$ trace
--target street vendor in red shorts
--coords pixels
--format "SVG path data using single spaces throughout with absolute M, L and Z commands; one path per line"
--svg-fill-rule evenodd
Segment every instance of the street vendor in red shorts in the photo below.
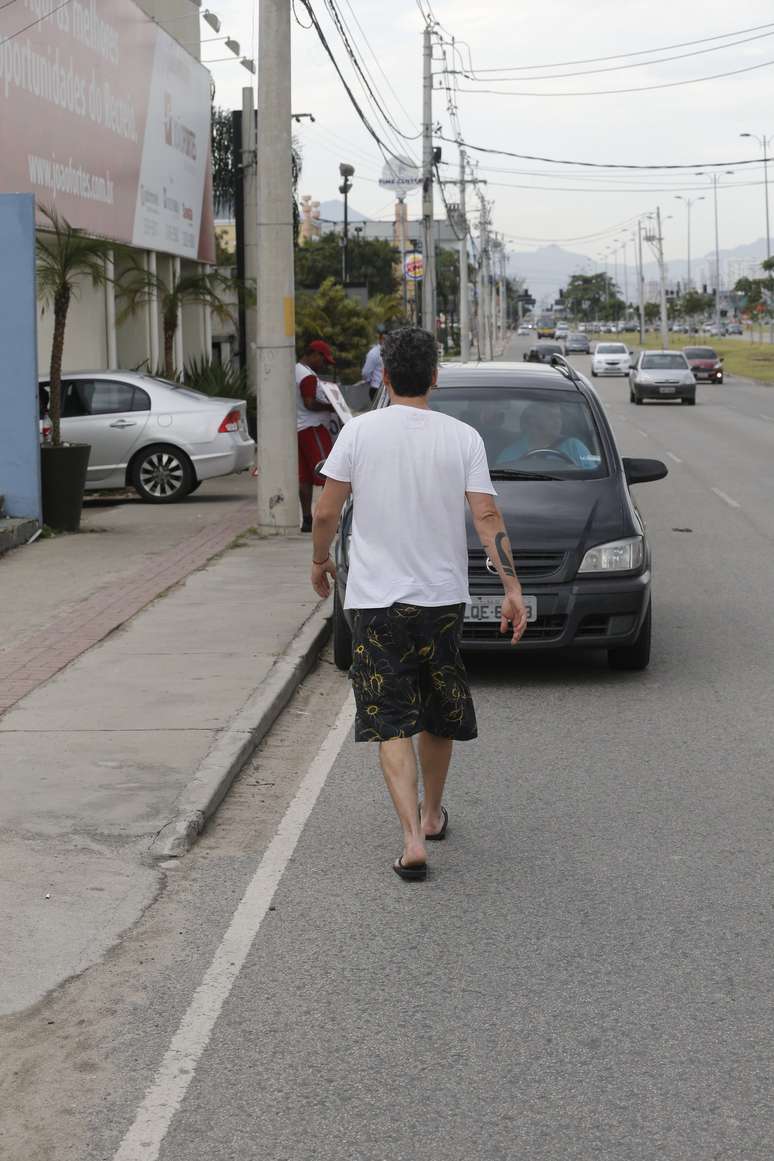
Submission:
M 314 485 L 322 486 L 326 481 L 315 473 L 316 465 L 326 459 L 332 447 L 332 441 L 327 422 L 334 409 L 327 401 L 320 386 L 319 377 L 326 369 L 334 364 L 333 352 L 324 340 L 313 340 L 308 343 L 300 360 L 296 365 L 296 393 L 299 473 L 299 494 L 302 513 L 301 532 L 312 532 L 312 502 Z

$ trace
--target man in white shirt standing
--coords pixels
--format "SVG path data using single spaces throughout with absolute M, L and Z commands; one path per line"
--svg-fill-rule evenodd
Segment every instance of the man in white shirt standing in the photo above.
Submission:
M 369 384 L 369 393 L 372 401 L 383 381 L 383 366 L 382 349 L 385 336 L 384 327 L 379 327 L 377 343 L 370 348 L 366 356 L 361 372 L 362 379 Z
M 467 499 L 481 541 L 505 588 L 500 630 L 517 643 L 526 627 L 526 612 L 504 521 L 496 505 L 483 440 L 473 428 L 429 407 L 429 395 L 437 377 L 437 346 L 431 334 L 417 328 L 405 328 L 387 335 L 384 346 L 384 379 L 390 393 L 390 406 L 358 416 L 346 424 L 324 466 L 326 483 L 314 516 L 312 583 L 319 596 L 327 596 L 336 570 L 329 554 L 344 502 L 353 494 L 353 524 L 345 604 L 353 615 L 353 661 L 351 676 L 357 706 L 355 741 L 379 741 L 382 770 L 403 830 L 403 851 L 392 867 L 402 879 L 419 880 L 427 878 L 426 842 L 447 838 L 448 812 L 441 802 L 454 742 L 477 737 L 475 712 L 459 647 L 465 610 L 469 597 L 465 504 Z M 418 810 L 418 768 L 412 738 L 416 735 L 424 789 L 423 802 Z

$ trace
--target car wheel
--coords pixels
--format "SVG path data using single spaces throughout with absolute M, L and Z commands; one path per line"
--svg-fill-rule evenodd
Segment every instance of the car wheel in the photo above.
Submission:
M 696 401 L 695 397 L 682 397 L 682 404 L 687 405 L 695 405 Z
M 189 495 L 195 492 L 201 485 L 202 481 L 197 479 L 190 488 L 188 493 Z
M 334 663 L 339 670 L 348 671 L 352 663 L 353 651 L 352 637 L 350 629 L 346 621 L 340 600 L 338 587 L 334 582 L 333 611 L 333 643 Z
M 591 376 L 593 377 L 597 377 L 597 373 L 592 367 L 591 372 Z
M 724 380 L 723 376 L 721 376 L 716 379 L 716 381 L 719 385 L 723 385 Z
M 607 655 L 609 668 L 620 671 L 631 671 L 644 670 L 649 664 L 651 652 L 652 620 L 651 605 L 650 604 L 635 642 L 630 646 L 609 649 Z
M 643 399 L 635 393 L 634 394 L 634 400 L 633 400 L 636 405 L 642 405 L 643 403 Z
M 129 481 L 145 503 L 170 503 L 179 501 L 189 494 L 196 481 L 193 467 L 186 454 L 174 446 L 159 444 L 146 447 L 133 459 L 128 475 Z

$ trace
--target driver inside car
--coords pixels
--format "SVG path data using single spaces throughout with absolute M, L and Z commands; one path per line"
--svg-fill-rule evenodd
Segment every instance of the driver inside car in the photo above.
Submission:
M 599 461 L 581 440 L 574 436 L 562 435 L 562 411 L 559 405 L 534 402 L 524 407 L 520 422 L 521 432 L 519 438 L 507 446 L 497 457 L 494 467 L 505 467 L 539 451 L 558 452 L 562 458 L 578 468 L 596 467 Z

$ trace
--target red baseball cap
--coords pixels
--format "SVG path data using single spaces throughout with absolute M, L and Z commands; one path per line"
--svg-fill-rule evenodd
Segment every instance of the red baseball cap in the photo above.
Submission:
M 324 340 L 313 340 L 307 344 L 307 351 L 319 353 L 329 365 L 333 365 L 335 361 L 331 348 Z

